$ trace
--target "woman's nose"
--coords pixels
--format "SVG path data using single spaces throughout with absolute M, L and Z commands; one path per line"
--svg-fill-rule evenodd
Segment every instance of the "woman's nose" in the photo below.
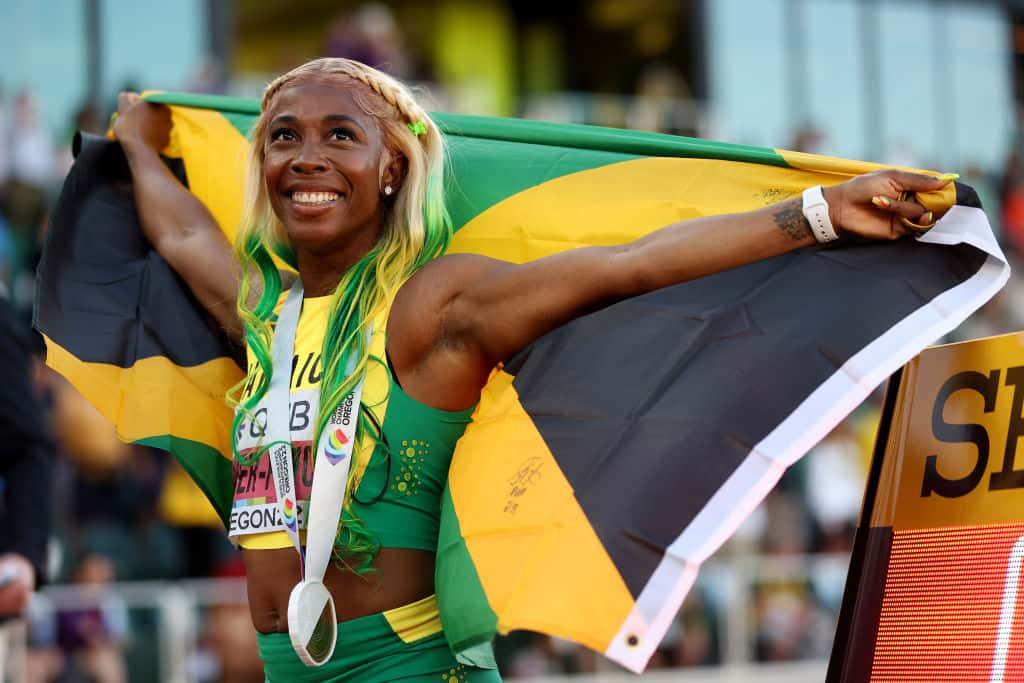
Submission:
M 294 172 L 301 173 L 314 173 L 326 171 L 327 166 L 317 140 L 306 140 L 301 145 L 292 161 L 292 168 Z

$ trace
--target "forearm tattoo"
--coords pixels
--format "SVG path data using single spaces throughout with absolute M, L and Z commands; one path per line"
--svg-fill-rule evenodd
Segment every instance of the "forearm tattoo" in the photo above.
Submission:
M 791 238 L 796 241 L 803 240 L 812 235 L 811 228 L 802 211 L 802 199 L 798 197 L 779 204 L 773 216 L 774 222 Z

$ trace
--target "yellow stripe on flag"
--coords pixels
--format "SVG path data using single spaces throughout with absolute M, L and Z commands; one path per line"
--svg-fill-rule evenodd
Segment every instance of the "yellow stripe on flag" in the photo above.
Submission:
M 614 245 L 635 239 L 671 223 L 711 215 L 752 210 L 798 195 L 808 184 L 840 182 L 841 178 L 825 174 L 749 163 L 704 159 L 651 157 L 617 163 L 556 178 L 513 195 L 481 213 L 455 234 L 450 252 L 478 253 L 519 263 L 578 247 L 589 245 Z
M 94 407 L 116 426 L 121 439 L 131 442 L 158 436 L 170 435 L 209 445 L 230 459 L 229 440 L 231 421 L 231 412 L 224 401 L 224 389 L 238 382 L 242 376 L 241 370 L 230 359 L 222 357 L 193 367 L 179 367 L 165 357 L 152 357 L 141 360 L 128 369 L 104 363 L 82 362 L 51 339 L 47 338 L 47 364 L 70 381 Z M 126 401 L 125 396 L 129 393 L 142 399 Z M 177 401 L 170 401 L 171 396 L 179 397 Z
M 224 116 L 215 111 L 171 106 L 173 124 L 170 144 L 164 151 L 165 155 L 185 160 L 188 187 L 208 208 L 232 244 L 241 219 L 249 146 L 248 141 Z
M 804 189 L 815 184 L 834 185 L 860 173 L 881 169 L 880 165 L 780 151 L 794 168 L 722 160 L 654 157 L 631 160 L 561 176 L 519 192 L 484 211 L 456 233 L 449 251 L 453 253 L 476 253 L 520 263 L 581 246 L 622 244 L 669 224 L 698 217 L 755 210 L 800 195 Z M 917 194 L 917 200 L 940 215 L 955 203 L 956 195 L 953 182 L 940 191 Z
M 536 630 L 571 638 L 598 651 L 604 651 L 633 607 L 633 598 L 573 494 L 573 490 L 519 400 L 509 374 L 497 370 L 483 391 L 472 429 L 460 439 L 459 450 L 475 454 L 471 457 L 454 458 L 448 479 L 461 530 L 491 607 L 498 618 L 498 630 L 504 632 L 513 627 Z M 570 620 L 566 620 L 565 605 L 580 606 Z M 510 567 L 509 557 L 521 559 Z

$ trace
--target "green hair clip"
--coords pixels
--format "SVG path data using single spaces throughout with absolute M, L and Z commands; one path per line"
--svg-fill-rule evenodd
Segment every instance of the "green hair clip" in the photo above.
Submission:
M 417 121 L 407 124 L 408 128 L 413 135 L 418 136 L 427 134 L 427 129 L 425 125 L 421 120 L 417 120 Z

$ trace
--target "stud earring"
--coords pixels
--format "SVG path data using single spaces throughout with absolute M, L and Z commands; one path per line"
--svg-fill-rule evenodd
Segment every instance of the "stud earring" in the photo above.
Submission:
M 386 185 L 383 190 L 384 196 L 388 196 L 392 195 L 394 190 L 393 190 L 392 186 L 388 185 Z

